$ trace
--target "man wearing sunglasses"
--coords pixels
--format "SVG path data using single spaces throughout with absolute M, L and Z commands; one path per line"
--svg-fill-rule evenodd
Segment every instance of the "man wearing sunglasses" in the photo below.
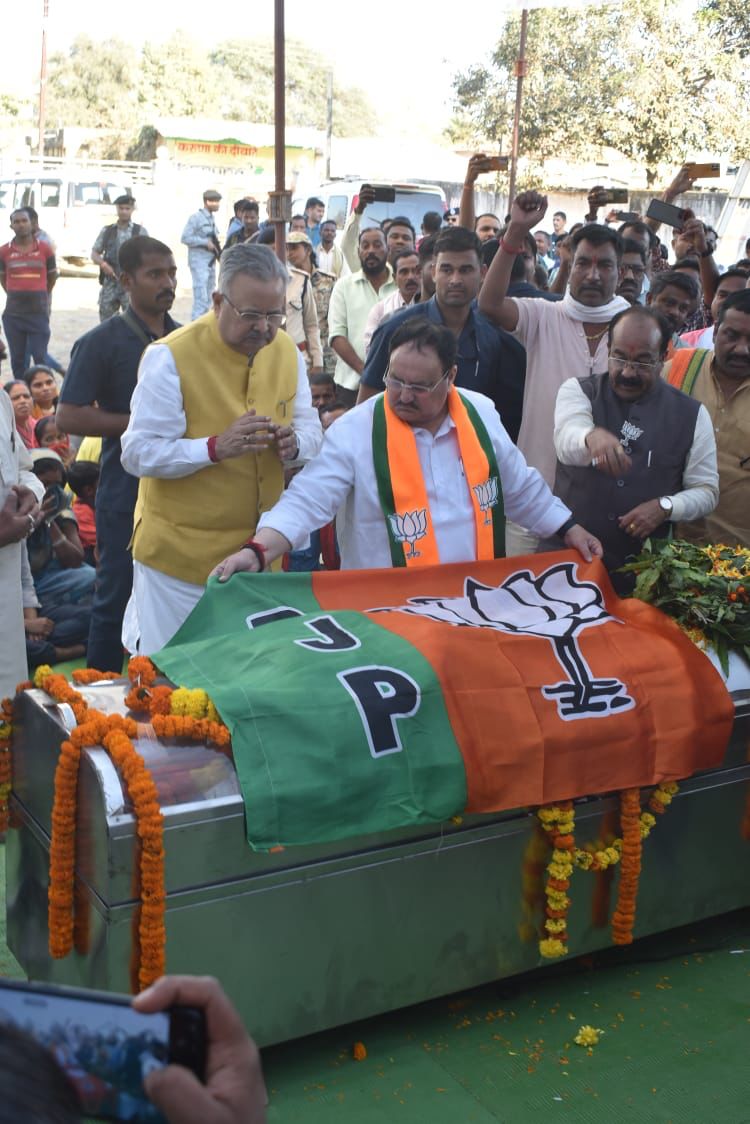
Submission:
M 392 338 L 384 391 L 342 416 L 328 430 L 321 452 L 294 481 L 275 507 L 261 516 L 254 539 L 243 547 L 239 536 L 235 551 L 212 571 L 223 581 L 237 571 L 262 571 L 284 552 L 302 545 L 310 531 L 327 524 L 336 515 L 342 569 L 379 568 L 484 560 L 504 555 L 504 510 L 514 518 L 524 518 L 543 537 L 558 533 L 565 546 L 577 550 L 588 562 L 602 547 L 576 520 L 512 443 L 489 399 L 473 390 L 456 390 L 457 354 L 455 335 L 448 328 L 422 316 L 403 323 Z
M 285 318 L 287 271 L 268 247 L 247 243 L 231 247 L 222 255 L 218 288 L 210 312 L 147 348 L 142 358 L 128 426 L 122 437 L 122 465 L 140 480 L 132 543 L 134 563 L 133 591 L 126 614 L 122 640 L 129 651 L 150 654 L 162 647 L 181 625 L 199 599 L 211 568 L 253 530 L 261 513 L 274 506 L 284 487 L 284 468 L 309 460 L 318 450 L 323 436 L 317 412 L 313 409 L 305 359 L 282 327 Z
M 556 400 L 554 440 L 558 461 L 554 490 L 603 543 L 605 566 L 613 572 L 639 550 L 647 537 L 667 537 L 674 522 L 692 522 L 713 510 L 718 500 L 718 473 L 713 425 L 705 406 L 665 382 L 660 376 L 671 333 L 671 325 L 656 311 L 636 305 L 616 315 L 608 328 L 608 371 L 582 380 L 573 377 L 562 384 Z M 627 589 L 628 579 L 619 574 L 613 582 L 622 592 Z M 560 543 L 554 539 L 544 544 L 544 549 L 559 549 Z

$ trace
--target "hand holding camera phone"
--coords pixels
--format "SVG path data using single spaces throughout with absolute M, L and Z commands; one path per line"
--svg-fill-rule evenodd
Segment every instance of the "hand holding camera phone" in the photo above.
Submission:
M 664 223 L 674 228 L 681 228 L 691 213 L 684 209 L 658 199 L 652 199 L 646 212 L 646 217 L 653 219 L 660 223 Z
M 509 163 L 509 157 L 507 156 L 501 156 L 487 157 L 482 160 L 479 169 L 480 173 L 495 172 L 504 171 L 508 169 Z
M 144 1080 L 150 1074 L 172 1064 L 185 1067 L 203 1081 L 206 1061 L 206 1034 L 204 1012 L 197 1007 L 177 1006 L 151 1013 L 134 1010 L 128 997 L 93 991 L 0 980 L 0 1030 L 7 1023 L 32 1036 L 52 1053 L 78 1094 L 83 1114 L 107 1120 L 124 1120 L 157 1124 L 165 1119 L 145 1093 Z
M 362 187 L 363 192 L 365 188 L 372 193 L 373 202 L 382 202 L 391 203 L 395 202 L 396 196 L 396 191 L 394 187 L 383 185 L 377 185 L 363 184 Z

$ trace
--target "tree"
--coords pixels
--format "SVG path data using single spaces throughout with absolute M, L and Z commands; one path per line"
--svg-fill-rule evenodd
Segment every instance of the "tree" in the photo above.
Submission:
M 742 58 L 746 58 L 750 53 L 750 7 L 746 0 L 709 0 L 701 12 L 702 22 L 709 37 L 718 35 L 723 51 L 735 52 Z
M 166 43 L 156 44 L 145 42 L 142 53 L 137 97 L 141 118 L 151 120 L 160 116 L 185 116 L 236 117 L 235 102 L 236 84 L 231 75 L 221 74 L 211 63 L 207 54 L 182 31 L 176 31 Z
M 47 127 L 74 125 L 100 129 L 110 134 L 101 155 L 120 155 L 125 139 L 134 131 L 137 75 L 137 55 L 132 47 L 116 38 L 96 43 L 86 36 L 78 36 L 67 55 L 60 53 L 51 56 L 49 66 L 46 111 Z
M 539 10 L 530 12 L 527 55 L 530 71 L 525 81 L 520 153 L 532 161 L 563 154 L 571 160 L 589 158 L 600 146 L 610 146 L 644 166 L 651 185 L 661 164 L 677 165 L 705 150 L 735 155 L 748 147 L 750 127 L 739 109 L 747 95 L 748 77 L 737 53 L 725 52 L 684 19 L 684 12 L 674 0 L 632 0 L 626 9 L 608 6 L 581 10 Z M 474 140 L 509 138 L 512 122 L 513 64 L 518 52 L 518 18 L 510 20 L 488 64 L 457 75 L 454 85 L 461 121 L 474 127 Z M 735 0 L 714 0 L 718 5 L 731 4 Z
M 210 58 L 214 68 L 222 75 L 222 81 L 233 83 L 237 93 L 237 116 L 258 123 L 272 123 L 274 119 L 274 62 L 272 41 L 229 41 L 219 44 L 211 53 Z M 286 120 L 288 124 L 324 129 L 326 122 L 328 69 L 319 62 L 316 55 L 300 41 L 286 40 Z M 376 117 L 364 93 L 358 87 L 338 87 L 334 89 L 333 129 L 337 136 L 367 135 L 375 131 Z

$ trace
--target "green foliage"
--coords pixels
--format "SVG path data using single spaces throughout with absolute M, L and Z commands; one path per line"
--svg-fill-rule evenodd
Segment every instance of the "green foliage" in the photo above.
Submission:
M 179 30 L 165 43 L 145 43 L 141 53 L 117 38 L 96 43 L 84 35 L 77 38 L 67 54 L 59 53 L 50 57 L 48 77 L 47 127 L 80 126 L 101 129 L 104 136 L 93 155 L 116 157 L 138 153 L 142 159 L 153 149 L 153 138 L 144 133 L 157 117 L 204 117 L 272 124 L 274 117 L 273 82 L 273 49 L 271 41 L 227 41 L 209 53 Z M 326 123 L 328 69 L 304 43 L 288 40 L 286 46 L 286 123 L 323 129 Z M 334 85 L 333 128 L 337 136 L 367 135 L 375 131 L 378 119 L 360 88 Z M 16 114 L 15 99 L 5 95 L 0 102 L 0 116 Z
M 633 596 L 657 606 L 687 629 L 698 629 L 716 650 L 725 674 L 728 670 L 728 652 L 734 649 L 750 660 L 750 551 L 721 545 L 702 548 L 680 540 L 648 540 L 640 556 L 620 569 L 637 575 Z
M 239 118 L 260 123 L 272 123 L 274 119 L 274 65 L 272 41 L 245 41 L 233 39 L 220 44 L 211 52 L 210 59 L 213 66 L 231 82 L 235 83 Z M 300 41 L 288 39 L 286 45 L 286 119 L 289 124 L 324 129 L 326 124 L 328 68 L 319 61 L 316 54 Z M 337 136 L 367 135 L 375 131 L 377 120 L 365 94 L 357 87 L 340 87 L 334 83 L 333 129 Z
M 631 0 L 627 7 L 605 5 L 577 10 L 534 10 L 529 13 L 527 56 L 529 70 L 525 80 L 520 152 L 532 162 L 563 155 L 570 160 L 590 158 L 600 146 L 610 146 L 645 167 L 651 183 L 659 164 L 677 165 L 706 149 L 739 158 L 750 146 L 748 115 L 740 110 L 750 95 L 750 77 L 739 56 L 708 37 L 698 20 L 690 21 L 678 0 Z M 509 148 L 515 89 L 513 70 L 519 43 L 519 18 L 510 19 L 488 63 L 470 68 L 454 79 L 455 101 L 459 116 L 455 129 L 473 128 L 474 142 L 505 140 L 504 148 Z M 747 0 L 710 0 L 729 28 L 733 28 L 730 8 L 743 8 L 745 23 L 749 21 Z
M 135 108 L 135 89 L 138 59 L 135 50 L 129 45 L 118 39 L 95 42 L 86 36 L 78 36 L 67 54 L 53 54 L 49 61 L 46 112 L 47 126 L 56 128 L 72 124 L 115 131 L 127 131 L 131 129 Z
M 703 27 L 707 35 L 718 39 L 722 49 L 728 52 L 736 52 L 741 58 L 747 58 L 750 53 L 750 6 L 746 0 L 708 0 L 701 14 Z

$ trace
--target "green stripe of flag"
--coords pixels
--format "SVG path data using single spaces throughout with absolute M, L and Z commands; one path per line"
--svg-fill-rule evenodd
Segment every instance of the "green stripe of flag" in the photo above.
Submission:
M 276 845 L 311 844 L 384 831 L 410 824 L 440 822 L 463 810 L 467 799 L 464 763 L 450 725 L 438 678 L 422 653 L 406 640 L 379 626 L 377 619 L 355 611 L 329 612 L 318 607 L 308 575 L 242 575 L 223 585 L 211 580 L 200 603 L 167 647 L 154 656 L 154 663 L 178 685 L 207 690 L 231 732 L 235 763 L 246 806 L 248 840 L 254 849 L 264 850 Z M 260 621 L 270 611 L 278 619 Z

